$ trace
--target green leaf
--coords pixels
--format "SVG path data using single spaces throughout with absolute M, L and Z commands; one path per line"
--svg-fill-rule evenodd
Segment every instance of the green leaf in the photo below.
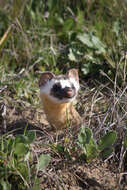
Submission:
M 70 61 L 76 61 L 76 59 L 75 55 L 70 47 L 68 56 Z
M 99 53 L 105 53 L 105 46 L 99 39 L 99 38 L 93 35 L 91 35 L 92 39 L 91 37 L 94 48 L 99 50 Z
M 104 160 L 109 157 L 114 150 L 113 148 L 107 148 L 103 150 L 100 154 L 101 158 Z
M 114 131 L 110 131 L 108 132 L 99 140 L 98 145 L 99 149 L 102 150 L 111 146 L 114 144 L 117 138 L 117 133 Z
M 25 145 L 26 144 L 21 143 L 17 143 L 15 146 L 15 148 L 14 153 L 18 156 L 22 156 L 27 153 L 28 149 Z
M 64 147 L 62 145 L 58 144 L 57 144 L 55 148 L 56 151 L 60 153 L 63 153 L 64 151 Z
M 20 143 L 26 144 L 27 138 L 26 139 L 25 135 L 20 135 L 18 136 L 17 136 L 15 140 L 15 144 Z
M 78 139 L 79 143 L 78 143 L 83 150 L 85 155 L 86 155 L 86 159 L 90 161 L 91 160 L 96 157 L 97 157 L 98 153 L 98 147 L 94 139 L 93 138 L 92 130 L 86 127 L 82 126 L 81 130 L 78 136 Z
M 46 168 L 48 165 L 51 159 L 51 157 L 48 153 L 47 155 L 43 154 L 42 154 L 39 159 L 37 166 L 38 171 L 39 170 L 42 170 Z
M 86 33 L 82 34 L 81 34 L 76 37 L 84 44 L 88 47 L 94 49 L 98 50 L 98 52 L 97 50 L 98 54 L 105 53 L 105 45 L 101 42 L 99 38 L 92 33 L 89 34 Z
M 29 144 L 33 143 L 36 137 L 36 132 L 34 131 L 27 131 L 24 135 L 20 135 L 16 137 L 15 141 L 15 145 L 17 143 Z
M 83 126 L 82 125 L 81 130 L 78 136 L 78 141 L 82 144 L 84 145 L 89 143 L 90 140 L 92 136 L 92 132 L 90 128 L 88 128 Z
M 34 131 L 27 131 L 25 135 L 27 138 L 27 143 L 29 144 L 33 143 L 36 137 L 36 132 Z
M 98 147 L 94 139 L 93 140 L 93 136 L 90 140 L 89 144 L 86 144 L 86 154 L 87 158 L 92 159 L 96 157 L 97 157 L 98 153 Z
M 85 33 L 83 34 L 79 34 L 77 37 L 81 42 L 90 48 L 93 48 L 93 43 L 91 41 L 89 34 Z

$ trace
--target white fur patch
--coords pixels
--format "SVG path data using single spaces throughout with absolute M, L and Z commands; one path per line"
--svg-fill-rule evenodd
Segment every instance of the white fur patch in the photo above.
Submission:
M 40 93 L 43 94 L 50 95 L 50 93 L 51 89 L 56 82 L 55 79 L 51 79 L 50 81 L 46 81 L 48 82 L 43 86 L 40 87 Z
M 77 92 L 79 89 L 79 84 L 74 78 L 70 78 L 68 79 L 63 79 L 59 80 L 60 83 L 62 88 L 69 87 L 71 87 L 71 84 L 73 84 Z
M 60 83 L 62 88 L 64 89 L 66 87 L 71 87 L 71 85 L 70 80 L 62 79 L 60 79 L 59 82 Z
M 55 103 L 61 104 L 63 103 L 72 102 L 75 98 L 78 92 L 79 88 L 79 83 L 73 78 L 66 79 L 62 79 L 58 80 L 53 78 L 54 79 L 52 79 L 45 84 L 45 85 L 40 87 L 40 93 L 42 94 L 46 94 L 50 99 L 51 100 Z M 76 90 L 76 95 L 72 98 L 63 98 L 62 100 L 58 99 L 50 94 L 52 88 L 54 84 L 58 83 L 58 82 L 60 83 L 62 88 L 64 89 L 66 87 L 71 87 L 71 84 L 73 84 Z
M 78 91 L 80 87 L 79 84 L 75 79 L 76 78 L 72 78 L 71 76 L 70 81 L 74 86 L 76 90 L 77 91 Z

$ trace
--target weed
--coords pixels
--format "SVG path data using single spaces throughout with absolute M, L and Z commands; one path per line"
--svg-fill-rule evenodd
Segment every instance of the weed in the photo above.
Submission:
M 36 166 L 32 164 L 34 158 L 31 152 L 31 145 L 34 141 L 37 134 L 33 131 L 26 131 L 23 135 L 19 135 L 15 137 L 11 135 L 7 134 L 2 136 L 0 139 L 0 189 L 3 190 L 6 188 L 7 190 L 16 189 L 31 189 L 29 188 L 36 189 L 40 189 L 40 186 L 39 179 L 37 179 L 37 175 L 39 170 L 42 170 L 46 168 L 49 163 L 51 159 L 49 155 L 43 155 L 43 154 L 38 158 Z

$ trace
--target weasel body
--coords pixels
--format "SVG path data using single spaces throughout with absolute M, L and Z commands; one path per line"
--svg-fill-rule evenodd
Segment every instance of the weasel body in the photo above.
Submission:
M 78 71 L 75 69 L 70 69 L 66 75 L 61 75 L 55 76 L 53 73 L 49 72 L 45 72 L 41 75 L 39 83 L 40 91 L 40 95 L 44 110 L 47 117 L 47 119 L 52 126 L 57 130 L 59 130 L 63 128 L 66 128 L 68 124 L 72 126 L 76 126 L 77 127 L 81 122 L 81 118 L 78 113 L 75 109 L 72 102 L 76 98 L 79 88 L 79 84 Z

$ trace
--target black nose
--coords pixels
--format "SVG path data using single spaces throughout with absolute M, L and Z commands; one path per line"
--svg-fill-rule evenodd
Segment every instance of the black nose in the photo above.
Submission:
M 65 97 L 70 98 L 72 98 L 74 95 L 74 91 L 71 89 L 73 88 L 67 87 L 64 88 L 64 93 Z

